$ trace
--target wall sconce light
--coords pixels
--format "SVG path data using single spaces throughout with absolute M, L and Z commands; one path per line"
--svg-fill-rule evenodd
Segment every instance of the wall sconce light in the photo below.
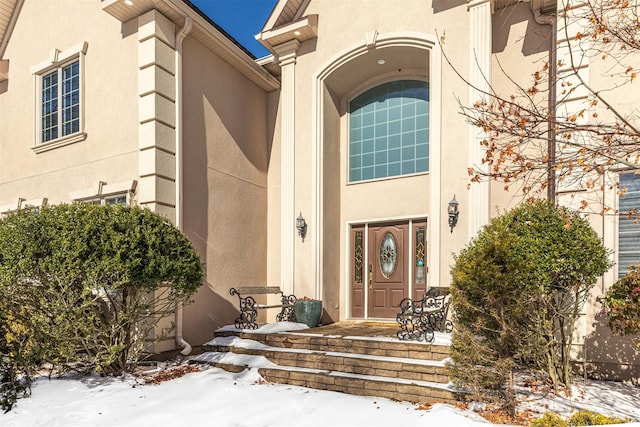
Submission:
M 456 226 L 458 219 L 459 213 L 458 206 L 459 204 L 456 199 L 454 195 L 452 200 L 449 202 L 448 207 L 448 222 L 452 233 L 455 226 Z
M 303 242 L 305 238 L 307 231 L 307 224 L 304 218 L 300 212 L 299 216 L 296 219 L 296 228 L 298 232 L 298 234 L 302 239 Z

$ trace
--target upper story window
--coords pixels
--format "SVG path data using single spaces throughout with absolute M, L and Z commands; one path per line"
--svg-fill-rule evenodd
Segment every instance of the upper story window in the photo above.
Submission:
M 103 205 L 119 204 L 129 206 L 136 204 L 134 198 L 138 182 L 134 180 L 110 184 L 100 180 L 95 187 L 74 192 L 69 194 L 70 199 L 75 202 L 83 202 L 92 204 Z
M 629 266 L 637 264 L 640 260 L 640 224 L 637 220 L 637 216 L 640 212 L 640 176 L 632 172 L 620 174 L 619 181 L 620 189 L 625 190 L 624 197 L 620 197 L 619 201 L 618 232 L 618 277 L 621 278 L 629 272 Z M 635 214 L 628 215 L 629 211 Z
M 401 80 L 383 84 L 368 90 L 350 102 L 349 139 L 349 182 L 355 182 L 429 172 L 429 88 L 427 82 L 414 80 Z
M 50 59 L 30 68 L 36 79 L 37 94 L 36 99 L 36 142 L 33 148 L 35 152 L 41 152 L 80 141 L 86 138 L 83 128 L 83 60 L 88 44 L 85 42 L 64 51 L 54 50 Z
M 78 59 L 66 65 L 61 67 L 41 77 L 41 121 L 41 142 L 46 142 L 78 132 L 80 128 L 80 64 Z

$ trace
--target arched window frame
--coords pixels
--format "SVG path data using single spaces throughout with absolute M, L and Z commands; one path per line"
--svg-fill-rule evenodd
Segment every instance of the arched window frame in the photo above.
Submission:
M 380 80 L 359 89 L 350 96 L 347 103 L 348 117 L 348 130 L 347 184 L 355 184 L 379 180 L 392 179 L 429 173 L 430 167 L 429 149 L 430 141 L 430 106 L 431 100 L 429 79 L 406 75 L 390 79 Z M 359 98 L 376 91 L 388 91 L 390 86 L 407 83 L 419 83 L 419 90 L 426 90 L 426 99 L 421 103 L 420 101 L 406 104 L 400 99 L 399 104 L 390 104 L 379 110 L 372 111 L 376 119 L 371 123 L 364 123 L 364 116 L 358 117 L 354 115 L 352 104 Z M 386 113 L 386 120 L 378 124 L 377 115 Z M 406 108 L 415 108 L 413 113 L 410 117 L 402 110 Z M 389 112 L 400 111 L 400 116 L 394 116 L 390 121 Z M 373 97 L 372 104 L 386 95 L 378 95 Z M 377 133 L 380 126 L 384 133 L 379 137 Z M 362 135 L 365 131 L 372 132 L 367 138 Z M 353 142 L 356 136 L 360 139 L 358 144 Z M 361 121 L 354 126 L 356 118 Z M 414 139 L 408 142 L 402 138 Z M 364 112 L 370 117 L 372 112 Z M 389 128 L 392 123 L 393 129 Z

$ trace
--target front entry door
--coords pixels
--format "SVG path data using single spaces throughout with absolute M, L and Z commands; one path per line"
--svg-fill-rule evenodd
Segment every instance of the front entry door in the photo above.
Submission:
M 375 318 L 394 318 L 398 312 L 398 307 L 401 300 L 409 295 L 407 264 L 406 260 L 408 249 L 408 233 L 409 227 L 408 223 L 390 225 L 370 226 L 368 238 L 368 264 L 367 269 L 368 317 Z

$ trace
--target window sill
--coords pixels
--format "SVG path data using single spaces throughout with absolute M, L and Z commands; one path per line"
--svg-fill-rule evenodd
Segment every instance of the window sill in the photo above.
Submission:
M 69 145 L 85 140 L 87 135 L 85 132 L 78 132 L 73 134 L 62 137 L 54 140 L 39 144 L 31 148 L 37 154 Z
M 363 184 L 378 182 L 382 181 L 395 180 L 404 178 L 408 178 L 426 175 L 430 175 L 430 171 L 426 171 L 420 172 L 410 174 L 398 175 L 391 176 L 378 178 L 369 179 L 357 181 L 349 181 L 345 184 L 348 186 Z

